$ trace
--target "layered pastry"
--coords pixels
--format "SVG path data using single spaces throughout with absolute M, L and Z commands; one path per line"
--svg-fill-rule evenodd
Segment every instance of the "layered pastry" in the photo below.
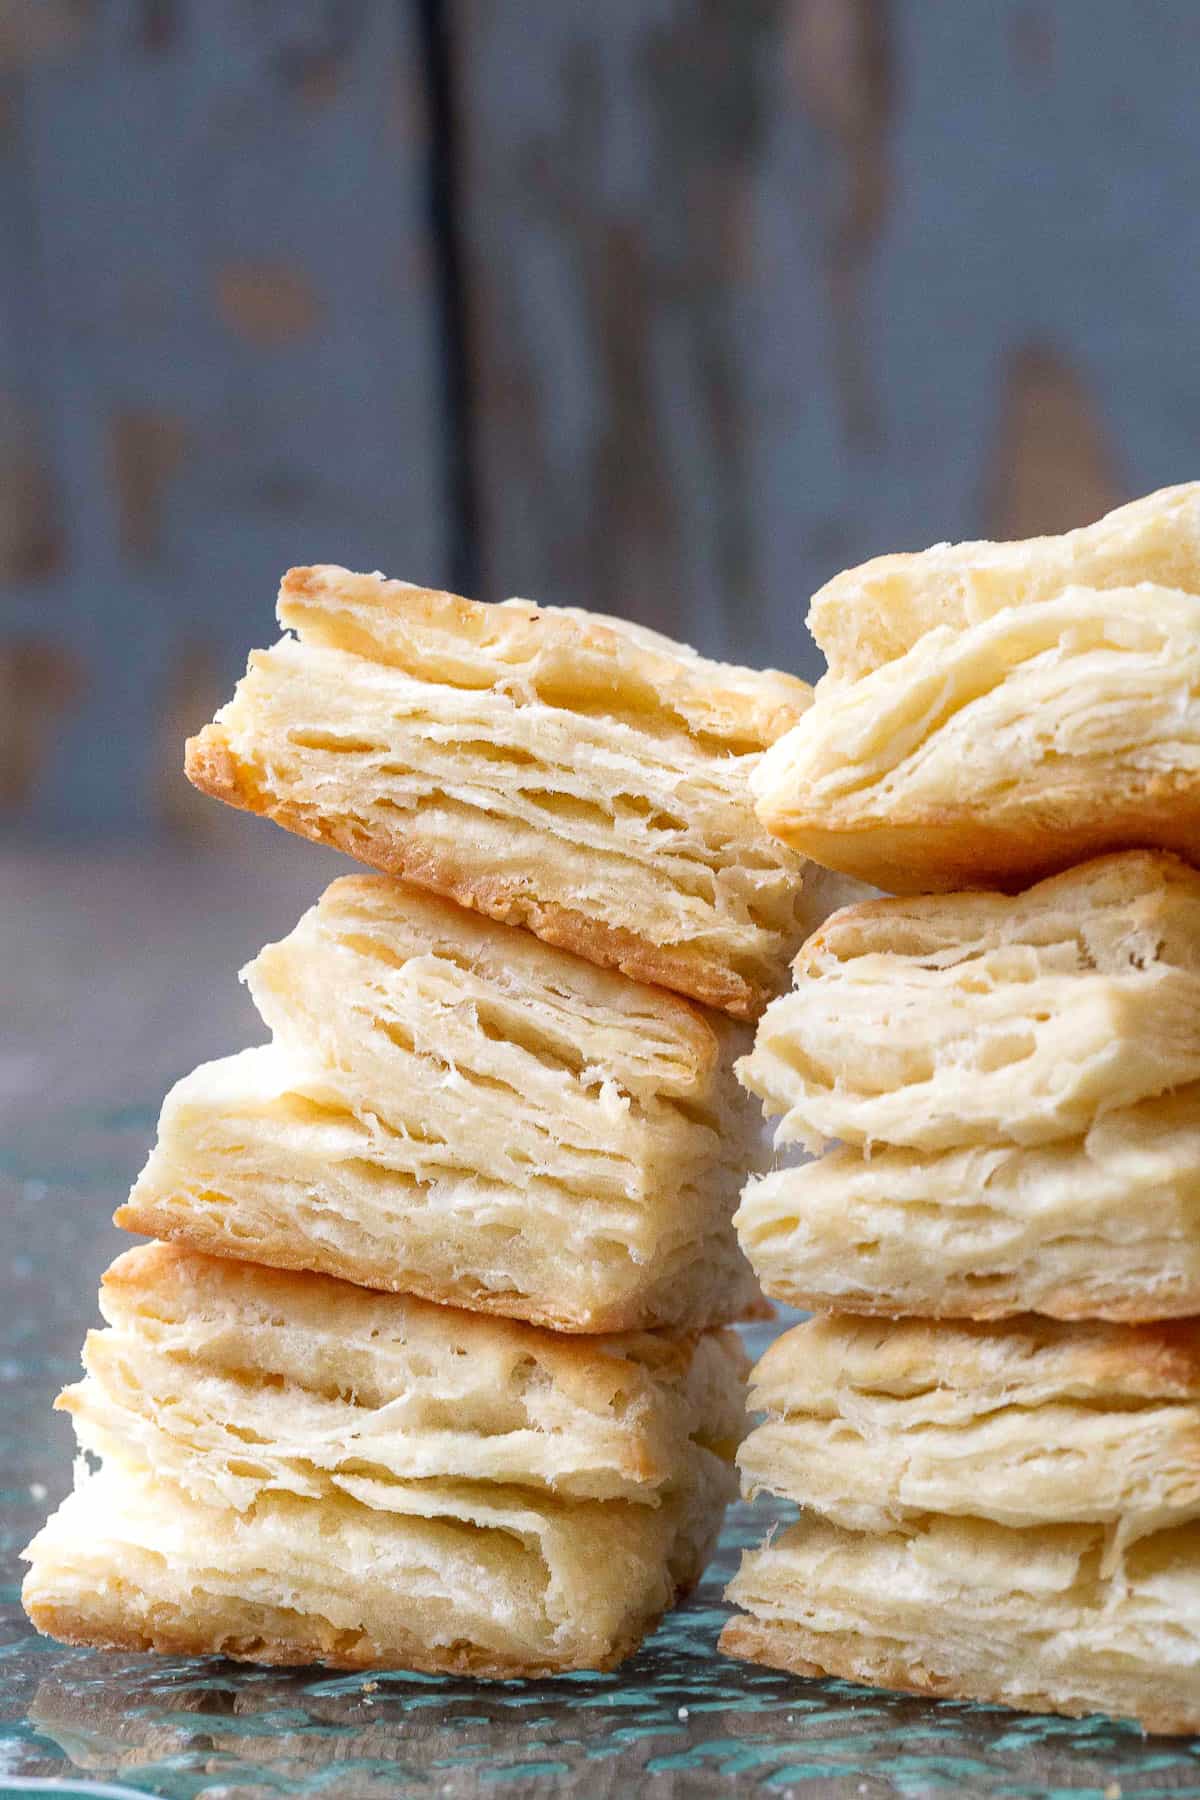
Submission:
M 730 1461 L 741 1431 L 744 1358 L 735 1338 L 725 1333 L 632 1333 L 580 1341 L 403 1297 L 373 1294 L 321 1276 L 287 1274 L 155 1245 L 126 1253 L 106 1275 L 101 1301 L 109 1328 L 88 1337 L 85 1380 L 63 1395 L 82 1447 L 103 1458 L 30 1545 L 23 1601 L 36 1626 L 68 1642 L 355 1668 L 394 1666 L 502 1677 L 611 1666 L 634 1648 L 677 1594 L 695 1582 L 711 1549 L 733 1481 Z
M 1093 524 L 1059 535 L 1020 541 L 940 544 L 918 553 L 885 555 L 837 575 L 814 596 L 808 618 L 809 630 L 824 653 L 834 681 L 856 680 L 910 650 L 928 632 L 944 625 L 957 633 L 1010 607 L 1039 605 L 1073 586 L 1101 590 L 1151 584 L 1200 595 L 1200 482 L 1169 487 L 1118 508 Z
M 1035 1146 L 1081 1135 L 1102 1116 L 1200 1080 L 1200 875 L 1169 854 L 1132 852 L 1093 860 L 1011 897 L 987 891 L 868 902 L 840 910 L 806 944 L 794 963 L 794 991 L 773 1003 L 760 1022 L 752 1052 L 738 1064 L 741 1078 L 780 1119 L 775 1139 L 817 1149 L 835 1140 L 869 1149 L 880 1143 L 933 1153 L 960 1147 Z
M 740 1242 L 768 1296 L 805 1309 L 832 1309 L 885 1316 L 916 1315 L 992 1320 L 1031 1311 L 1059 1318 L 1140 1321 L 1200 1316 L 1200 1087 L 1194 1084 L 1127 1108 L 1105 1113 L 1083 1134 L 1036 1147 L 979 1145 L 936 1152 L 842 1145 L 815 1161 L 776 1169 L 749 1182 L 735 1220 Z
M 216 1254 L 337 1275 L 357 1283 L 584 1332 L 725 1322 L 761 1305 L 730 1223 L 747 1164 L 761 1166 L 760 1128 L 729 1067 L 743 1029 L 661 990 L 641 986 L 527 935 L 380 876 L 339 879 L 283 943 L 267 947 L 245 973 L 274 1042 L 194 1071 L 166 1097 L 155 1148 L 117 1222 L 126 1228 Z
M 1101 1525 L 1066 1524 L 1017 1529 L 977 1519 L 930 1516 L 906 1531 L 853 1532 L 810 1514 L 759 1549 L 748 1552 L 727 1594 L 744 1612 L 725 1625 L 719 1645 L 728 1654 L 807 1676 L 827 1675 L 930 1697 L 957 1698 L 1077 1716 L 1098 1713 L 1132 1717 L 1148 1731 L 1184 1734 L 1200 1730 L 1200 1524 L 1193 1522 L 1142 1537 L 1123 1552 L 1116 1573 L 1103 1572 L 1109 1537 Z
M 751 777 L 760 819 L 776 837 L 807 856 L 897 894 L 983 885 L 1016 886 L 1104 851 L 1154 845 L 1200 861 L 1200 595 L 1149 584 L 1101 591 L 1071 586 L 1038 606 L 1013 605 L 960 629 L 940 624 L 919 637 L 907 652 L 852 683 L 822 682 L 811 710 L 763 758 Z M 1188 505 L 1200 518 L 1200 485 Z
M 1200 1517 L 1200 1327 L 1194 1322 L 1158 1325 L 1071 1324 L 1031 1317 L 998 1324 L 901 1319 L 891 1322 L 830 1315 L 799 1324 L 773 1343 L 753 1373 L 749 1405 L 766 1416 L 742 1445 L 739 1460 L 749 1493 L 769 1490 L 850 1529 L 877 1532 L 915 1529 L 928 1513 L 974 1517 L 1013 1527 L 1087 1523 L 1108 1528 L 1113 1558 L 1134 1540 Z
M 328 566 L 291 570 L 282 583 L 277 616 L 291 635 L 253 657 L 233 699 L 187 748 L 188 777 L 203 791 L 445 896 L 642 981 L 660 984 L 737 1015 L 752 1016 L 786 983 L 786 964 L 814 920 L 806 914 L 800 858 L 770 837 L 754 816 L 747 780 L 762 752 L 798 720 L 812 695 L 797 678 L 716 664 L 654 633 L 621 621 L 515 601 L 492 605 Z

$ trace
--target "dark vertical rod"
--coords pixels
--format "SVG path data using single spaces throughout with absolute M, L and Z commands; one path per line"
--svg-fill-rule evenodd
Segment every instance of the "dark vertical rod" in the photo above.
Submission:
M 470 597 L 479 594 L 481 565 L 477 473 L 475 465 L 469 307 L 467 303 L 462 222 L 462 148 L 459 128 L 449 0 L 411 0 L 416 7 L 429 125 L 427 200 L 439 321 L 445 443 L 444 488 L 450 539 L 449 583 L 455 590 Z

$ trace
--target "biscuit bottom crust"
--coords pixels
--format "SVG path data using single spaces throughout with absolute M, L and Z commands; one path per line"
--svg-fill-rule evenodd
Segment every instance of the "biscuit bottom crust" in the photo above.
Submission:
M 835 1633 L 813 1631 L 793 1622 L 769 1622 L 741 1615 L 725 1624 L 717 1646 L 727 1656 L 810 1678 L 838 1678 L 863 1685 L 928 1699 L 954 1699 L 1001 1705 L 1017 1710 L 1082 1718 L 1101 1712 L 1134 1717 L 1148 1733 L 1185 1736 L 1200 1730 L 1200 1698 L 1194 1704 L 1158 1703 L 1148 1694 L 1136 1696 L 1123 1685 L 1096 1683 L 1094 1699 L 1066 1696 L 1056 1690 L 1041 1691 L 1034 1682 L 1017 1693 L 981 1670 L 969 1675 L 943 1674 L 889 1641 L 849 1632 Z

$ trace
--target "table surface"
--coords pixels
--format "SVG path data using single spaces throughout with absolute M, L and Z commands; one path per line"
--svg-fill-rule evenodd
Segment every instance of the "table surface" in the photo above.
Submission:
M 195 1063 L 263 1036 L 235 972 L 266 940 L 283 935 L 340 861 L 258 827 L 214 854 L 0 850 L 0 1505 L 0 1793 L 50 1781 L 60 1791 L 219 1799 L 298 1793 L 343 1796 L 692 1796 L 739 1794 L 858 1797 L 927 1795 L 1200 1796 L 1200 1743 L 1144 1739 L 1128 1725 L 1021 1717 L 988 1708 L 920 1702 L 833 1683 L 804 1682 L 720 1658 L 714 1648 L 725 1610 L 720 1596 L 742 1546 L 762 1536 L 773 1515 L 764 1504 L 732 1510 L 719 1555 L 695 1597 L 619 1672 L 539 1683 L 473 1684 L 400 1673 L 349 1677 L 66 1650 L 32 1634 L 18 1604 L 21 1547 L 70 1485 L 71 1431 L 49 1408 L 55 1391 L 77 1373 L 81 1335 L 94 1320 L 97 1277 L 122 1243 L 109 1218 L 144 1157 L 164 1089 Z

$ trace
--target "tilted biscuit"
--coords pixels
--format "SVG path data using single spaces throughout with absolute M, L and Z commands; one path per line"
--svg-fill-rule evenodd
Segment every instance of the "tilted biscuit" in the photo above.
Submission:
M 743 1444 L 738 1460 L 750 1493 L 770 1490 L 849 1528 L 876 1531 L 913 1527 L 928 1513 L 977 1517 L 1012 1527 L 1098 1522 L 1111 1532 L 1111 1556 L 1138 1537 L 1200 1517 L 1200 1327 L 1194 1322 L 1141 1327 L 1028 1318 L 1001 1324 L 913 1320 L 879 1321 L 828 1314 L 796 1326 L 772 1344 L 752 1375 L 750 1407 L 768 1415 Z
M 1103 1576 L 1104 1532 L 1099 1526 L 1071 1525 L 1015 1530 L 980 1521 L 931 1518 L 910 1535 L 853 1533 L 808 1516 L 763 1548 L 748 1552 L 727 1596 L 746 1611 L 726 1624 L 719 1645 L 727 1654 L 807 1676 L 830 1676 L 930 1697 L 959 1698 L 1077 1716 L 1098 1713 L 1132 1717 L 1152 1732 L 1180 1734 L 1200 1730 L 1200 1525 L 1191 1523 L 1141 1539 L 1125 1552 L 1118 1574 Z
M 1194 1085 L 1101 1117 L 1085 1134 L 1035 1148 L 979 1146 L 930 1154 L 906 1149 L 841 1147 L 801 1166 L 780 1168 L 748 1184 L 735 1220 L 740 1242 L 767 1294 L 795 1306 L 889 1316 L 913 1315 L 994 1319 L 1031 1311 L 1065 1319 L 1152 1320 L 1200 1315 L 1200 1088 Z
M 265 949 L 246 974 L 276 1042 L 194 1071 L 166 1097 L 154 1150 L 117 1222 L 130 1230 L 287 1268 L 307 1269 L 577 1331 L 720 1322 L 755 1309 L 756 1293 L 729 1223 L 745 1167 L 761 1163 L 760 1128 L 728 1065 L 744 1029 L 662 991 L 637 984 L 519 932 L 380 876 L 336 881 L 285 942 Z
M 799 859 L 773 841 L 754 818 L 746 780 L 760 753 L 795 722 L 812 698 L 806 684 L 785 675 L 730 668 L 619 621 L 511 602 L 497 607 L 329 566 L 291 570 L 282 583 L 278 618 L 297 635 L 254 655 L 233 699 L 187 749 L 188 778 L 209 793 L 596 961 L 739 1015 L 753 1017 L 784 982 L 786 964 L 807 928 Z
M 398 1668 L 506 1679 L 612 1667 L 633 1651 L 678 1594 L 694 1583 L 710 1555 L 727 1497 L 725 1479 L 707 1469 L 697 1484 L 653 1506 L 561 1499 L 488 1483 L 412 1482 L 391 1491 L 386 1511 L 366 1499 L 266 1494 L 246 1513 L 196 1503 L 181 1490 L 115 1460 L 82 1482 L 30 1543 L 22 1602 L 36 1629 L 70 1644 L 191 1655 L 220 1655 L 256 1663 L 304 1665 L 317 1662 L 344 1669 Z
M 1084 1132 L 1098 1116 L 1200 1079 L 1200 874 L 1168 854 L 1131 852 L 1094 860 L 1011 897 L 989 892 L 874 901 L 841 910 L 804 947 L 796 961 L 794 991 L 773 1003 L 759 1024 L 753 1051 L 737 1065 L 740 1077 L 780 1119 L 776 1142 L 800 1141 L 812 1149 L 838 1139 L 857 1145 L 891 1144 L 926 1150 L 1003 1143 L 1035 1145 Z
M 907 652 L 928 631 L 942 625 L 960 631 L 1010 606 L 1041 603 L 1076 585 L 1098 589 L 1121 588 L 1148 582 L 1200 594 L 1200 482 L 1164 489 L 1116 509 L 1095 523 L 1065 534 L 1020 541 L 940 544 L 918 553 L 882 556 L 836 576 L 814 596 L 807 622 L 836 679 L 855 679 Z
M 745 1359 L 734 1333 L 646 1333 L 578 1339 L 400 1296 L 375 1294 L 323 1276 L 289 1274 L 152 1245 L 126 1252 L 104 1276 L 100 1304 L 109 1328 L 87 1335 L 84 1379 L 60 1396 L 84 1449 L 101 1456 L 130 1459 L 205 1504 L 244 1512 L 269 1493 L 319 1499 L 370 1489 L 378 1507 L 413 1481 L 488 1481 L 586 1499 L 660 1504 L 668 1491 L 695 1479 L 698 1464 L 729 1459 L 743 1429 Z
M 774 835 L 803 854 L 896 893 L 915 893 L 982 885 L 1016 886 L 1101 852 L 1153 845 L 1200 861 L 1200 596 L 1150 585 L 1099 592 L 1072 587 L 1040 606 L 1008 608 L 958 633 L 947 625 L 928 632 L 905 655 L 851 684 L 821 684 L 813 708 L 763 757 L 752 778 L 760 820 Z

